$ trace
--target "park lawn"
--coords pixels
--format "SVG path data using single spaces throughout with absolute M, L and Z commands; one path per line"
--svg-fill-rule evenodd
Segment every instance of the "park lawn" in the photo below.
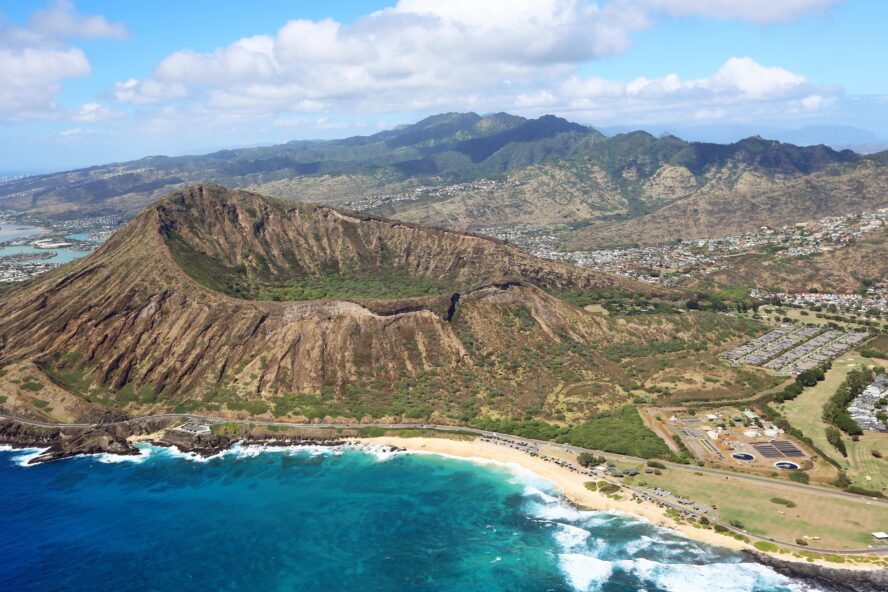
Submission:
M 821 537 L 811 546 L 840 550 L 861 549 L 872 543 L 871 532 L 888 527 L 888 505 L 831 496 L 817 491 L 795 489 L 775 480 L 773 484 L 747 481 L 731 477 L 667 469 L 662 475 L 644 474 L 637 478 L 636 483 L 662 487 L 677 495 L 715 506 L 721 522 L 740 521 L 748 532 L 790 543 L 803 536 Z M 789 508 L 770 501 L 776 497 L 792 501 L 797 507 Z

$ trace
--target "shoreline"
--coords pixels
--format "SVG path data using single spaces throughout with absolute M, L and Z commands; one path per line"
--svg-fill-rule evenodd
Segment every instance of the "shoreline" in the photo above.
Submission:
M 33 434 L 18 434 L 19 438 L 0 437 L 0 442 L 7 451 L 30 449 L 43 451 L 39 456 L 29 460 L 27 466 L 43 462 L 52 462 L 72 457 L 106 454 L 116 457 L 142 456 L 134 444 L 143 443 L 164 448 L 175 448 L 180 452 L 207 460 L 240 445 L 262 448 L 317 446 L 332 448 L 343 446 L 360 446 L 383 447 L 392 452 L 430 454 L 472 462 L 480 465 L 495 464 L 513 470 L 524 471 L 551 484 L 568 503 L 581 510 L 604 511 L 642 519 L 656 526 L 672 530 L 691 540 L 743 553 L 749 561 L 766 565 L 793 577 L 825 582 L 857 592 L 855 588 L 842 587 L 846 581 L 855 581 L 863 585 L 860 590 L 887 590 L 888 571 L 879 566 L 854 561 L 839 563 L 817 558 L 797 557 L 792 554 L 758 550 L 751 544 L 709 529 L 678 521 L 666 513 L 666 509 L 651 501 L 640 499 L 631 491 L 623 489 L 620 500 L 586 488 L 586 481 L 604 479 L 575 472 L 521 450 L 478 439 L 456 439 L 445 437 L 319 437 L 315 436 L 285 437 L 268 434 L 258 437 L 245 436 L 235 439 L 222 436 L 179 440 L 170 438 L 165 426 L 153 425 L 127 434 L 117 433 L 109 440 L 105 431 L 100 443 L 88 437 L 77 446 L 53 450 L 52 437 L 33 438 Z M 871 588 L 871 580 L 880 582 Z
M 479 440 L 456 440 L 444 438 L 406 438 L 387 436 L 375 438 L 360 438 L 355 441 L 368 445 L 384 445 L 416 453 L 430 454 L 480 463 L 493 463 L 508 467 L 517 467 L 553 484 L 566 501 L 581 510 L 604 511 L 643 519 L 656 526 L 676 531 L 691 540 L 743 553 L 755 561 L 763 563 L 760 559 L 763 555 L 777 562 L 786 563 L 800 568 L 815 566 L 833 573 L 850 572 L 867 572 L 880 573 L 886 571 L 882 567 L 858 563 L 837 563 L 816 559 L 812 561 L 785 553 L 762 552 L 750 544 L 712 530 L 680 522 L 667 515 L 666 509 L 646 500 L 627 498 L 616 500 L 600 492 L 587 489 L 584 483 L 595 478 L 575 473 L 558 465 L 518 450 Z

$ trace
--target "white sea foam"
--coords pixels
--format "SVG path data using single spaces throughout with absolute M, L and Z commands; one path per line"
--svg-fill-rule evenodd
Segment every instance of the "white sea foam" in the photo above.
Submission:
M 10 449 L 17 452 L 21 452 L 24 454 L 19 454 L 13 457 L 12 460 L 22 467 L 26 467 L 35 466 L 28 463 L 32 460 L 50 449 L 48 448 L 36 448 Z
M 586 592 L 592 590 L 598 590 L 611 577 L 613 570 L 613 563 L 589 555 L 574 553 L 559 554 L 559 565 L 567 580 L 577 591 Z
M 569 524 L 558 524 L 558 529 L 554 536 L 561 549 L 565 551 L 570 551 L 578 549 L 586 549 L 588 540 L 591 534 L 588 530 Z
M 143 462 L 151 456 L 152 452 L 151 448 L 142 447 L 138 447 L 139 455 L 122 455 L 107 453 L 103 453 L 96 455 L 99 462 L 107 464 L 130 463 L 138 464 Z
M 543 491 L 536 487 L 529 485 L 524 489 L 523 494 L 528 497 L 537 497 L 547 504 L 557 503 L 560 501 L 559 498 Z
M 751 563 L 714 563 L 699 565 L 676 563 L 662 563 L 642 558 L 618 561 L 614 564 L 622 570 L 631 573 L 645 582 L 671 592 L 742 592 L 778 586 L 787 586 L 791 583 L 789 579 L 762 565 Z

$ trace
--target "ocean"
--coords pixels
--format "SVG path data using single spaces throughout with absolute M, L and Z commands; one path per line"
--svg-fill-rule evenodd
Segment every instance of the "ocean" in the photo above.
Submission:
M 730 551 L 702 544 L 629 516 L 577 510 L 562 501 L 548 482 L 515 468 L 422 454 L 393 453 L 378 449 L 304 447 L 265 451 L 252 447 L 236 448 L 208 460 L 199 460 L 178 451 L 144 445 L 140 457 L 91 456 L 35 466 L 22 466 L 32 452 L 0 450 L 0 591 L 205 591 L 396 592 L 405 591 L 526 592 L 621 591 L 715 592 L 732 591 L 781 592 L 806 588 Z

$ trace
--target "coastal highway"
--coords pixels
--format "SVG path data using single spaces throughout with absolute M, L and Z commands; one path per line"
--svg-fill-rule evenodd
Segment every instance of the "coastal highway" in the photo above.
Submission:
M 158 420 L 187 420 L 211 424 L 222 423 L 234 423 L 267 426 L 298 428 L 337 429 L 381 428 L 386 429 L 424 429 L 442 432 L 459 432 L 491 437 L 506 438 L 542 446 L 546 446 L 576 454 L 587 452 L 603 457 L 611 461 L 633 464 L 644 464 L 646 459 L 625 455 L 583 448 L 576 446 L 526 438 L 469 427 L 415 423 L 397 423 L 391 424 L 369 423 L 301 423 L 232 419 L 185 413 L 168 413 L 97 424 L 71 423 L 66 424 L 42 422 L 1 415 L 0 420 L 6 420 L 28 425 L 50 429 L 78 428 L 82 429 L 103 426 L 123 425 Z M 861 502 L 888 505 L 888 499 L 872 498 L 839 490 L 758 476 L 732 471 L 661 461 L 671 469 L 693 473 L 702 473 L 723 477 L 727 480 L 736 479 L 761 483 L 779 489 L 801 491 Z

